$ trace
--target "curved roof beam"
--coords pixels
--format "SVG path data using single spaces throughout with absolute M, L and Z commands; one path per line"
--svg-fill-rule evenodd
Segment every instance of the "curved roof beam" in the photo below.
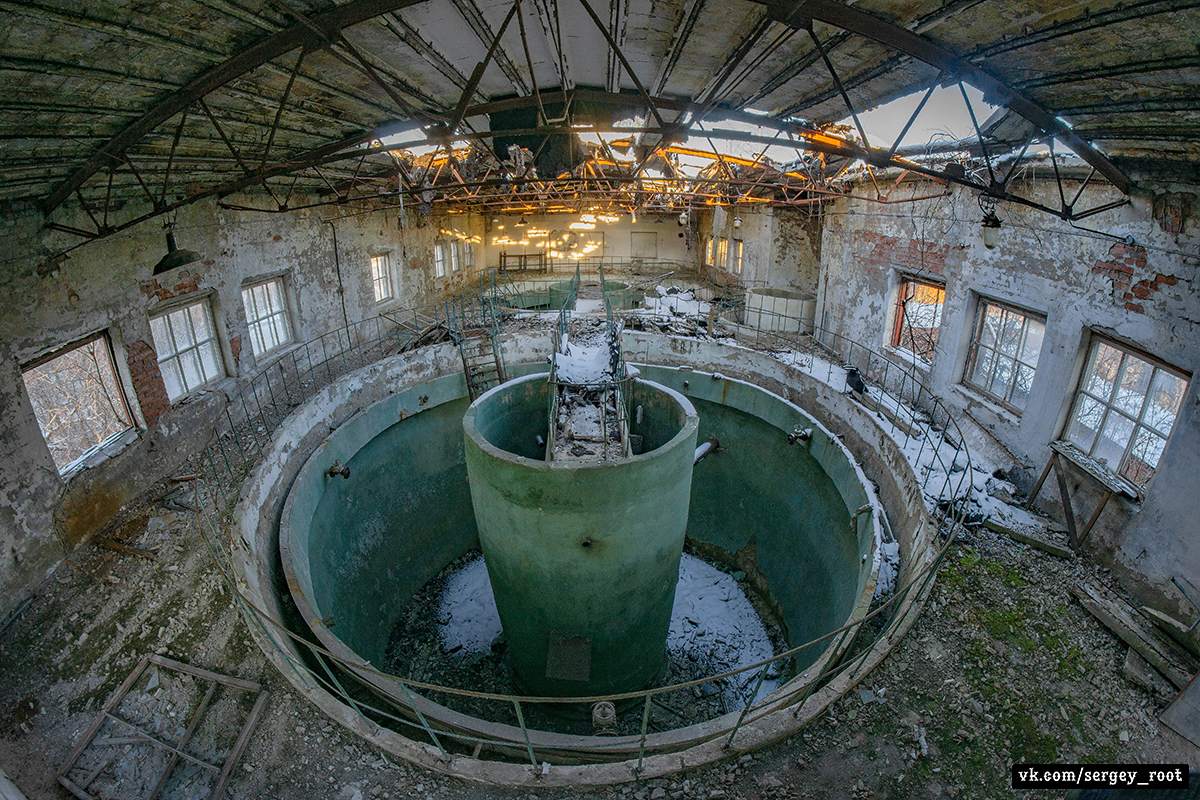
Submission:
M 96 173 L 120 161 L 125 150 L 160 125 L 201 98 L 269 61 L 301 47 L 318 47 L 333 39 L 344 29 L 387 13 L 418 4 L 425 0 L 352 0 L 345 4 L 310 18 L 308 24 L 298 22 L 205 71 L 160 101 L 98 149 L 93 155 L 53 189 L 43 205 L 44 213 L 49 214 Z M 311 29 L 313 25 L 327 33 L 324 39 Z
M 865 37 L 938 68 L 948 77 L 969 83 L 1000 104 L 1019 114 L 1047 134 L 1062 142 L 1125 194 L 1130 192 L 1133 182 L 1106 157 L 1049 111 L 981 68 L 921 36 L 852 7 L 830 0 L 807 0 L 798 4 L 790 0 L 752 0 L 767 7 L 770 15 L 779 22 L 794 27 L 803 27 L 810 18 Z

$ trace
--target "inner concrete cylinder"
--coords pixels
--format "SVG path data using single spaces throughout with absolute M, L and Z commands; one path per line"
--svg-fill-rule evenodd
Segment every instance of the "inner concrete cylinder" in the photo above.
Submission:
M 629 458 L 588 463 L 543 461 L 537 441 L 546 433 L 550 386 L 543 375 L 533 375 L 498 386 L 475 401 L 463 418 L 466 463 L 479 538 L 505 636 L 515 683 L 526 693 L 544 696 L 583 696 L 635 691 L 654 683 L 666 665 L 665 646 L 688 519 L 693 457 L 699 421 L 695 408 L 683 395 L 652 382 L 633 380 L 629 404 L 642 410 L 632 416 L 630 433 L 642 437 L 641 452 Z

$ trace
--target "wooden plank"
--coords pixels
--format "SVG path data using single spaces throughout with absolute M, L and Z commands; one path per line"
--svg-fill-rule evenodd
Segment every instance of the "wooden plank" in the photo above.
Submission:
M 1193 678 L 1180 694 L 1172 701 L 1159 717 L 1160 721 L 1194 744 L 1200 747 L 1200 682 Z
M 1108 487 L 1106 493 L 1085 525 L 1080 534 L 1079 544 L 1082 544 L 1087 538 L 1096 522 L 1111 498 L 1114 494 L 1114 490 Z
M 1054 465 L 1054 472 L 1060 491 L 1061 498 L 1064 508 L 1066 521 L 1068 528 L 1069 541 L 1073 547 L 1079 543 L 1071 500 L 1063 468 L 1057 450 L 1052 457 Z
M 152 560 L 156 560 L 157 556 L 156 552 L 123 544 L 106 538 L 98 537 L 93 537 L 92 542 L 97 545 L 118 552 L 129 555 L 133 555 Z
M 1076 584 L 1068 588 L 1072 595 L 1094 616 L 1127 644 L 1136 650 L 1178 688 L 1182 689 L 1189 681 L 1191 677 L 1167 658 L 1147 637 L 1138 624 L 1123 611 L 1114 607 L 1096 594 L 1095 590 L 1085 584 Z
M 983 523 L 986 528 L 995 532 L 1004 534 L 1017 541 L 1021 542 L 1058 557 L 1069 559 L 1074 557 L 1074 553 L 1070 549 L 1061 547 L 1053 543 L 1031 534 L 1024 533 L 1016 529 L 1006 526 L 992 518 L 988 518 Z
M 224 685 L 254 692 L 261 691 L 261 686 L 257 683 L 232 677 L 182 663 L 160 655 L 151 655 L 149 661 L 172 670 L 185 673 Z
M 1183 623 L 1165 614 L 1147 606 L 1142 606 L 1142 611 L 1150 618 L 1152 622 L 1165 632 L 1175 641 L 1195 656 L 1200 656 L 1200 641 L 1197 641 L 1196 627 L 1190 628 Z
M 192 717 L 185 732 L 176 746 L 181 749 L 187 745 L 207 708 L 218 685 L 210 682 L 206 692 Z M 156 800 L 161 791 L 166 784 L 178 760 L 178 755 L 173 753 L 164 768 L 159 780 L 145 800 Z
M 1176 693 L 1175 688 L 1164 678 L 1133 648 L 1129 648 L 1123 666 L 1123 672 L 1126 678 L 1136 685 L 1140 686 L 1164 701 L 1170 701 Z
M 264 691 L 260 693 L 243 727 L 238 739 L 225 764 L 210 800 L 220 800 L 225 791 L 233 769 L 248 745 L 250 736 L 263 710 L 269 693 Z
M 1031 508 L 1037 496 L 1045 482 L 1053 465 L 1055 455 L 1052 451 L 1051 455 L 1048 459 L 1046 465 L 1034 486 L 1028 499 L 1025 505 L 1026 508 Z
M 118 689 L 105 704 L 69 754 L 63 765 L 55 777 L 62 778 L 67 774 L 104 722 L 109 712 L 116 707 L 124 696 L 132 687 L 150 662 L 150 656 L 144 656 Z
M 74 796 L 80 800 L 95 800 L 97 799 L 76 785 L 67 778 L 61 775 L 57 777 L 57 782 L 70 792 Z

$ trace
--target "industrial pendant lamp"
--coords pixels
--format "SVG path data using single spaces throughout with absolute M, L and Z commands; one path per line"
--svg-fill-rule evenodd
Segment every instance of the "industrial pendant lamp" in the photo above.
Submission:
M 157 276 L 182 266 L 202 260 L 202 254 L 189 250 L 180 249 L 176 242 L 174 234 L 175 222 L 170 222 L 166 225 L 167 253 L 153 268 L 152 276 Z
M 986 195 L 980 195 L 979 204 L 984 214 L 981 224 L 983 230 L 985 247 L 990 250 L 997 247 L 999 239 L 999 233 L 1002 223 L 995 213 L 995 199 Z
M 734 229 L 740 229 L 742 226 L 742 219 L 739 215 L 735 213 L 732 224 Z

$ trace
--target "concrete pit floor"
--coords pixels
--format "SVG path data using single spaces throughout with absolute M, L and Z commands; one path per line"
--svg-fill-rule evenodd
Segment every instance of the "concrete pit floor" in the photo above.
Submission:
M 1116 589 L 1109 575 L 1080 559 L 1062 560 L 983 529 L 954 545 L 939 574 L 931 603 L 905 640 L 867 679 L 817 722 L 776 746 L 668 779 L 604 788 L 530 790 L 488 786 L 411 767 L 369 746 L 323 716 L 276 672 L 253 644 L 198 531 L 194 515 L 148 503 L 129 509 L 104 535 L 158 553 L 154 561 L 85 544 L 48 578 L 27 608 L 0 635 L 0 765 L 30 800 L 67 797 L 53 776 L 81 732 L 143 654 L 157 652 L 195 666 L 260 682 L 271 694 L 226 796 L 232 798 L 333 798 L 341 800 L 388 798 L 590 800 L 605 798 L 983 798 L 1048 797 L 1047 793 L 1015 793 L 1008 788 L 1011 760 L 1200 764 L 1198 749 L 1155 720 L 1166 701 L 1128 682 L 1121 669 L 1128 649 L 1071 598 L 1066 587 L 1082 577 Z M 171 693 L 143 701 L 149 712 L 173 729 L 184 708 L 167 708 Z M 147 767 L 143 745 L 117 749 L 112 769 Z M 129 778 L 109 796 L 130 799 L 146 795 L 141 782 Z M 168 786 L 165 798 L 198 796 Z

